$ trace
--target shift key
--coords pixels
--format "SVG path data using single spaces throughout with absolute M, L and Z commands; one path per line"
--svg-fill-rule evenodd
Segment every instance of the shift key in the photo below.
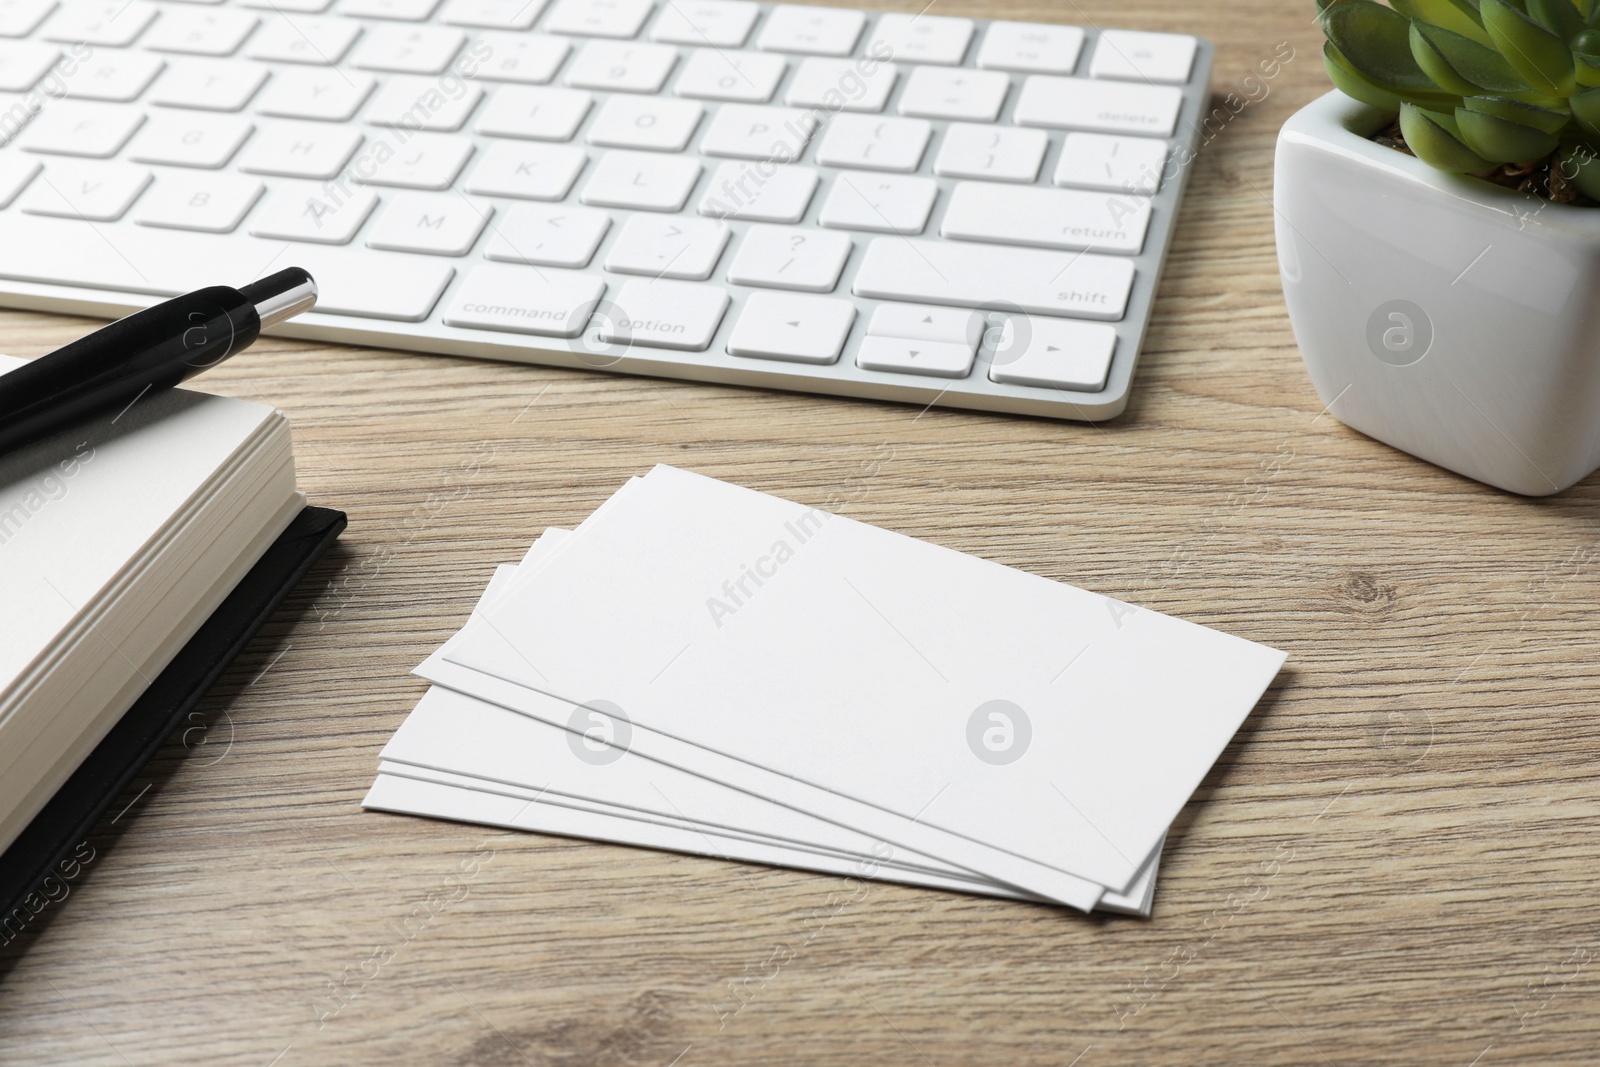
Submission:
M 853 293 L 861 297 L 938 304 L 948 306 L 1022 311 L 1055 316 L 1118 321 L 1124 317 L 1135 273 L 1131 259 L 1087 253 L 1067 253 L 959 242 L 892 238 L 872 239 L 855 278 Z

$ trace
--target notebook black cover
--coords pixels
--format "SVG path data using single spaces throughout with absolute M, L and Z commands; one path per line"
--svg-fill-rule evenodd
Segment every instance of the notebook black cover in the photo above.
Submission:
M 0 948 L 12 943 L 54 901 L 65 898 L 68 886 L 85 861 L 82 850 L 96 823 L 177 728 L 315 562 L 329 549 L 347 524 L 344 512 L 308 506 L 300 513 L 238 585 L 5 852 L 0 855 Z

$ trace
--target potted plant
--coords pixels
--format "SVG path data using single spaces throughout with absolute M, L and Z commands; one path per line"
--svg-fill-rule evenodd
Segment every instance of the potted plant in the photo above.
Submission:
M 1600 465 L 1600 0 L 1334 0 L 1320 0 L 1327 70 L 1336 89 L 1291 117 L 1280 135 L 1276 156 L 1275 201 L 1279 260 L 1290 317 L 1313 383 L 1332 415 L 1361 432 L 1456 472 L 1518 494 L 1545 495 L 1562 491 Z

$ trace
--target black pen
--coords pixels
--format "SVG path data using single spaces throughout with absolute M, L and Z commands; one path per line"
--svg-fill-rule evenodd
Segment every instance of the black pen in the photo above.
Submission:
M 98 414 L 125 409 L 150 392 L 167 389 L 249 347 L 264 330 L 314 306 L 318 287 L 309 272 L 291 267 L 243 287 L 214 286 L 198 290 L 130 315 L 58 350 L 0 376 L 0 455 L 12 451 L 66 426 Z

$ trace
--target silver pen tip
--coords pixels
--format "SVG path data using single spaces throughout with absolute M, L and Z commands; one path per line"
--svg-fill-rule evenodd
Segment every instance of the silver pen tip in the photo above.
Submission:
M 293 266 L 240 288 L 240 292 L 254 305 L 261 322 L 260 330 L 266 330 L 312 308 L 316 303 L 318 292 L 316 282 L 308 271 Z

